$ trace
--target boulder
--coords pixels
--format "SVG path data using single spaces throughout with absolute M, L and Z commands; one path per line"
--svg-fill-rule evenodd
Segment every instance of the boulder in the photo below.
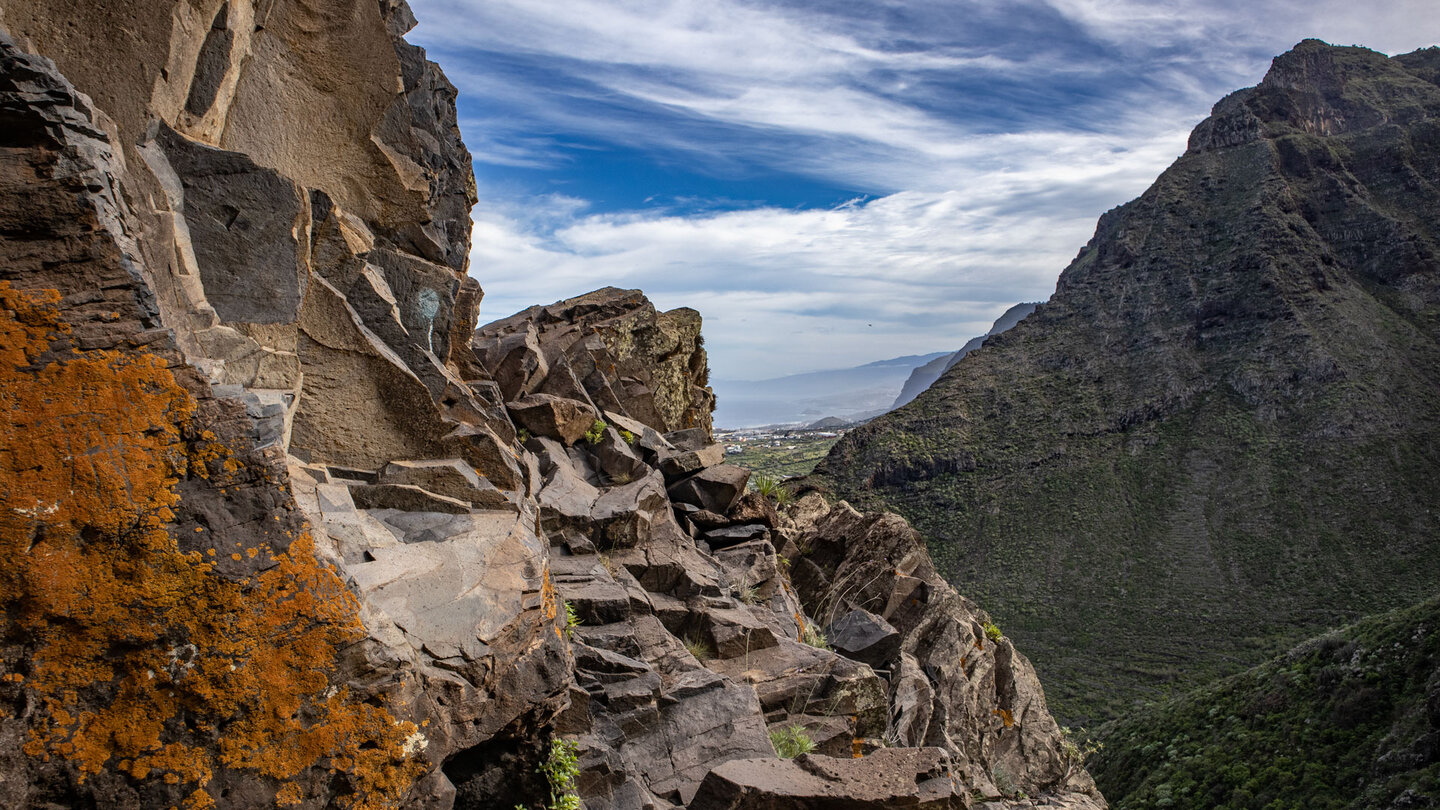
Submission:
M 723 463 L 725 455 L 723 446 L 719 444 L 707 444 L 695 449 L 688 449 L 666 454 L 661 454 L 659 458 L 660 468 L 668 480 L 678 480 L 692 473 Z
M 729 526 L 705 531 L 701 537 L 711 548 L 716 550 L 746 542 L 757 540 L 769 540 L 769 532 L 763 524 L 743 524 Z
M 477 360 L 493 377 L 507 401 L 532 393 L 549 373 L 549 365 L 539 346 L 533 325 L 528 325 L 524 328 L 509 334 L 473 339 L 471 346 Z
M 672 445 L 655 429 L 632 418 L 611 410 L 605 410 L 604 419 L 611 425 L 636 437 L 635 446 L 643 453 L 648 463 L 655 465 L 661 456 L 674 452 L 678 449 Z
M 713 438 L 709 432 L 701 428 L 688 428 L 683 430 L 673 431 L 665 434 L 665 439 L 681 451 L 696 451 L 713 444 Z
M 881 617 L 862 609 L 854 609 L 829 625 L 826 631 L 826 638 L 831 647 L 845 656 L 879 669 L 888 669 L 899 651 L 901 640 L 900 633 Z
M 836 758 L 807 753 L 791 760 L 774 758 L 730 761 L 719 766 L 706 777 L 689 806 L 690 810 L 889 810 L 900 807 L 921 810 L 955 810 L 968 806 L 968 796 L 951 776 L 949 754 L 939 748 L 881 749 L 864 758 Z
M 600 472 L 611 482 L 623 484 L 633 480 L 648 472 L 649 467 L 640 457 L 630 443 L 626 441 L 615 427 L 607 426 L 598 442 L 588 448 Z
M 572 445 L 590 431 L 598 418 L 598 412 L 589 404 L 571 399 L 566 399 L 547 394 L 529 394 L 505 404 L 515 423 L 534 434 L 557 439 L 567 445 Z
M 734 465 L 723 464 L 705 469 L 674 484 L 669 488 L 670 496 L 677 501 L 689 503 L 719 514 L 727 514 L 744 493 L 750 474 L 750 470 Z
M 586 481 L 562 455 L 563 462 L 551 464 L 538 497 L 542 518 L 548 529 L 569 526 L 585 527 L 589 525 L 592 512 L 600 495 L 599 490 Z
M 776 528 L 781 522 L 774 503 L 767 497 L 756 491 L 751 491 L 745 493 L 730 512 L 729 516 L 735 523 L 759 523 L 771 529 Z
M 603 537 L 607 545 L 613 547 L 633 547 L 644 543 L 651 538 L 657 525 L 668 521 L 678 535 L 679 529 L 674 524 L 660 474 L 653 472 L 647 476 L 631 483 L 605 490 L 596 501 L 591 513 L 591 520 L 598 537 Z
M 446 454 L 457 455 L 499 489 L 507 491 L 523 491 L 526 486 L 526 481 L 514 448 L 489 426 L 462 424 L 445 435 L 442 447 Z

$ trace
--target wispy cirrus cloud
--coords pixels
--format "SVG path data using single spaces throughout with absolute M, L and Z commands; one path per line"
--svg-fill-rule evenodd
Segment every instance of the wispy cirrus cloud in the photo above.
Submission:
M 1440 20 L 1430 0 L 1197 0 L 1183 4 L 1128 0 L 559 0 L 412 0 L 423 25 L 413 34 L 461 88 L 462 129 L 476 157 L 483 202 L 477 208 L 472 272 L 488 290 L 486 312 L 493 316 L 609 284 L 642 288 L 662 305 L 702 309 L 717 376 L 758 377 L 957 346 L 1012 302 L 1048 296 L 1058 272 L 1091 234 L 1097 214 L 1136 195 L 1184 148 L 1185 134 L 1223 93 L 1260 80 L 1271 56 L 1309 35 L 1397 52 L 1440 41 Z
M 607 284 L 642 289 L 661 307 L 689 306 L 702 310 L 716 378 L 760 378 L 801 370 L 849 365 L 858 344 L 867 359 L 949 349 L 955 336 L 983 333 L 997 315 L 1017 300 L 1045 299 L 1053 288 L 1055 270 L 1088 238 L 1087 225 L 1057 211 L 1032 216 L 1020 230 L 1006 212 L 976 208 L 965 192 L 909 192 L 826 210 L 761 208 L 696 215 L 640 213 L 580 215 L 558 228 L 535 227 L 535 211 L 545 220 L 572 209 L 576 201 L 563 198 L 533 200 L 507 211 L 490 208 L 478 214 L 471 268 L 486 288 L 483 316 L 496 319 L 537 301 L 554 300 Z

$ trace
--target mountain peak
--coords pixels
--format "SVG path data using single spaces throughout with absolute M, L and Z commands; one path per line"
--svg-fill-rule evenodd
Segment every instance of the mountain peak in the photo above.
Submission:
M 1188 152 L 1194 153 L 1245 145 L 1260 139 L 1273 139 L 1299 133 L 1329 136 L 1358 131 L 1393 123 L 1402 125 L 1427 117 L 1438 95 L 1435 76 L 1440 75 L 1440 58 L 1411 55 L 1393 58 L 1360 46 L 1333 46 L 1318 39 L 1306 39 L 1272 61 L 1271 68 L 1258 86 L 1231 93 L 1214 106 L 1211 116 L 1197 126 L 1190 137 Z

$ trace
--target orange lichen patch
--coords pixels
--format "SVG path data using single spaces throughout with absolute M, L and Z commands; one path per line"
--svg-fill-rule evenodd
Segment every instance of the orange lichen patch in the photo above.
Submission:
M 276 799 L 277 806 L 292 806 L 302 803 L 303 799 L 303 794 L 298 784 L 292 782 L 285 785 L 277 792 Z
M 559 613 L 559 600 L 557 592 L 551 578 L 548 564 L 543 572 L 541 593 L 542 601 L 542 618 L 547 621 L 555 620 Z
M 0 541 L 0 632 L 23 639 L 30 652 L 25 687 L 37 707 L 24 752 L 39 759 L 64 758 L 82 778 L 113 769 L 135 779 L 197 786 L 183 804 L 192 810 L 214 806 L 205 788 L 217 767 L 241 768 L 284 782 L 314 766 L 346 772 L 355 791 L 340 804 L 362 810 L 392 806 L 424 768 L 405 753 L 404 741 L 417 728 L 329 686 L 329 673 L 341 648 L 361 636 L 357 601 L 331 570 L 318 562 L 309 536 L 298 537 L 270 568 L 239 582 L 221 578 L 200 552 L 181 552 L 171 531 L 178 479 L 219 459 L 240 464 L 211 438 L 193 435 L 194 400 L 175 380 L 163 358 L 144 352 L 93 351 L 46 354 L 66 328 L 57 315 L 58 294 L 19 292 L 0 282 Z
M 1000 717 L 1006 728 L 1010 728 L 1014 726 L 1015 722 L 1011 711 L 1004 709 L 996 709 L 992 712 Z
M 240 464 L 230 449 L 220 442 L 213 432 L 207 430 L 200 433 L 187 444 L 188 471 L 198 478 L 210 478 L 213 472 L 221 472 L 231 476 L 240 469 Z

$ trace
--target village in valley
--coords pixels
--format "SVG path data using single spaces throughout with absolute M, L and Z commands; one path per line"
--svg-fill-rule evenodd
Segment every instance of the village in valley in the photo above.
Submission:
M 838 424 L 829 424 L 829 419 L 806 426 L 776 425 L 728 430 L 718 427 L 715 432 L 715 440 L 724 445 L 728 461 L 751 470 L 756 475 L 784 479 L 808 475 L 831 448 L 854 425 L 835 420 Z

